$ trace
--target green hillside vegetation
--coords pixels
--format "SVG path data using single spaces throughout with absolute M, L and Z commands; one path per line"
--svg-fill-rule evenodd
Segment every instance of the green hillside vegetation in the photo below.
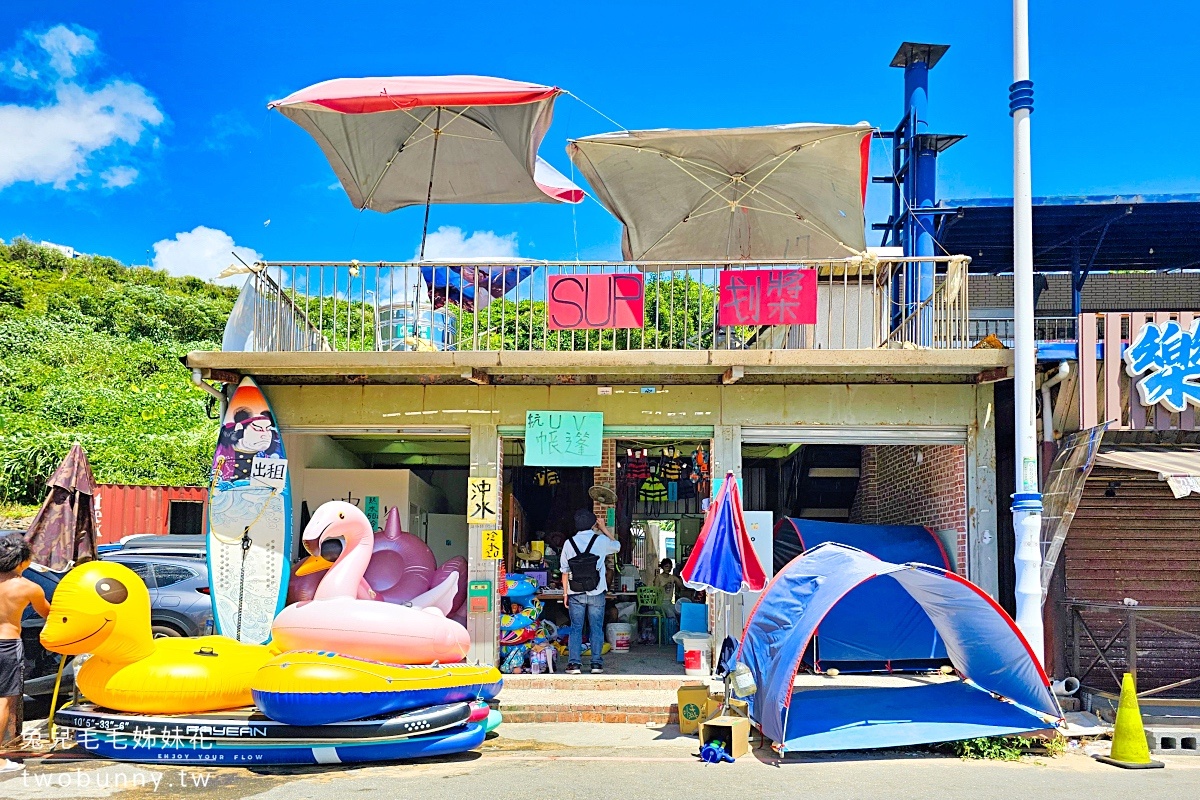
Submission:
M 0 247 L 0 507 L 0 517 L 18 517 L 43 498 L 45 479 L 76 440 L 86 448 L 99 483 L 204 485 L 215 444 L 216 427 L 209 396 L 194 387 L 180 359 L 190 350 L 218 348 L 238 290 L 97 256 L 70 258 L 58 251 L 21 239 Z M 700 348 L 716 346 L 716 289 L 686 276 L 647 280 L 644 331 L 592 331 L 568 333 L 547 330 L 545 301 L 496 300 L 480 314 L 449 307 L 458 318 L 458 349 L 606 350 L 636 348 Z M 376 346 L 374 303 L 345 298 L 299 296 L 294 299 L 335 350 L 371 349 Z M 745 339 L 752 330 L 726 329 L 724 335 Z
M 178 278 L 146 267 L 128 267 L 108 257 L 69 258 L 61 253 L 20 239 L 0 247 L 0 504 L 33 504 L 41 501 L 44 480 L 75 440 L 84 444 L 98 482 L 203 485 L 215 442 L 216 425 L 208 416 L 208 396 L 196 388 L 179 359 L 190 350 L 218 347 L 227 317 L 237 296 L 237 289 L 217 286 L 194 278 Z

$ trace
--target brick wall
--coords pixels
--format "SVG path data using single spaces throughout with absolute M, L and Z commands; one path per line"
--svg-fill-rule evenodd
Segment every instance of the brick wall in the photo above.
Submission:
M 908 524 L 923 525 L 935 531 L 951 530 L 958 531 L 956 561 L 959 573 L 965 574 L 967 533 L 966 450 L 963 446 L 872 445 L 863 447 L 859 486 L 850 514 L 850 521 L 865 524 Z
M 606 438 L 603 442 L 601 465 L 593 470 L 593 484 L 604 486 L 615 491 L 616 487 L 616 439 Z M 605 513 L 605 507 L 594 501 L 594 513 L 603 521 Z
M 1082 311 L 1145 310 L 1193 310 L 1200 307 L 1200 282 L 1195 274 L 1132 273 L 1126 274 L 1099 273 L 1089 276 L 1083 287 L 1081 301 Z M 971 275 L 968 286 L 971 309 L 1011 309 L 1013 304 L 1012 276 Z M 1039 295 L 1037 314 L 1050 316 L 1069 316 L 1071 307 L 1070 275 L 1062 274 L 1047 275 L 1048 287 Z

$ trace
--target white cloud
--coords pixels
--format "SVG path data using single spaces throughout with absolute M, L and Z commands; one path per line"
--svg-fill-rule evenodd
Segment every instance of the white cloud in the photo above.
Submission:
M 516 232 L 505 235 L 499 235 L 492 231 L 475 231 L 465 236 L 461 228 L 453 226 L 442 226 L 426 237 L 425 260 L 451 260 L 455 259 L 480 260 L 491 258 L 518 258 L 518 236 Z M 413 256 L 415 261 L 419 256 L 420 250 L 419 245 Z
M 96 52 L 95 40 L 86 35 L 78 33 L 63 25 L 57 25 L 43 34 L 34 37 L 43 50 L 49 55 L 51 68 L 63 78 L 74 78 L 77 73 L 77 63 Z
M 100 177 L 103 181 L 106 188 L 123 188 L 129 186 L 137 179 L 139 172 L 137 169 L 127 166 L 122 166 L 118 165 L 110 168 L 100 173 Z
M 38 79 L 38 74 L 36 70 L 32 70 L 19 59 L 15 59 L 9 68 L 14 76 L 19 79 L 34 80 Z
M 223 231 L 199 225 L 190 232 L 179 232 L 174 238 L 161 240 L 153 244 L 154 255 L 152 266 L 176 276 L 194 276 L 206 280 L 212 280 L 227 267 L 238 262 L 233 253 L 249 264 L 262 259 L 262 255 L 251 248 L 236 245 L 232 237 Z M 244 280 L 244 276 L 237 276 L 236 280 Z
M 135 168 L 113 162 L 128 161 L 129 151 L 139 143 L 147 129 L 163 124 L 165 118 L 154 97 L 142 85 L 117 79 L 98 85 L 81 80 L 97 50 L 94 37 L 60 24 L 39 35 L 27 32 L 11 53 L 0 56 L 0 78 L 36 96 L 30 104 L 0 104 L 0 189 L 19 182 L 51 185 L 58 189 L 96 185 L 117 189 L 132 184 L 138 174 Z M 99 180 L 95 183 L 85 180 L 97 172 Z

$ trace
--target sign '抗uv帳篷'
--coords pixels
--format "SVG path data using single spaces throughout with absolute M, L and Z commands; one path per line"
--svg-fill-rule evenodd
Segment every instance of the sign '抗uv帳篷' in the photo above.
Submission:
M 601 465 L 603 434 L 603 412 L 537 411 L 527 411 L 524 462 L 525 466 L 594 467 Z

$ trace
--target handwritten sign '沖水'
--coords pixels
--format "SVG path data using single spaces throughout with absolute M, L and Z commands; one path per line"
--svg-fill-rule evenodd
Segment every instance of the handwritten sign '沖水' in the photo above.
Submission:
M 600 466 L 602 455 L 603 425 L 603 413 L 597 412 L 527 411 L 524 462 L 525 466 L 589 467 Z

